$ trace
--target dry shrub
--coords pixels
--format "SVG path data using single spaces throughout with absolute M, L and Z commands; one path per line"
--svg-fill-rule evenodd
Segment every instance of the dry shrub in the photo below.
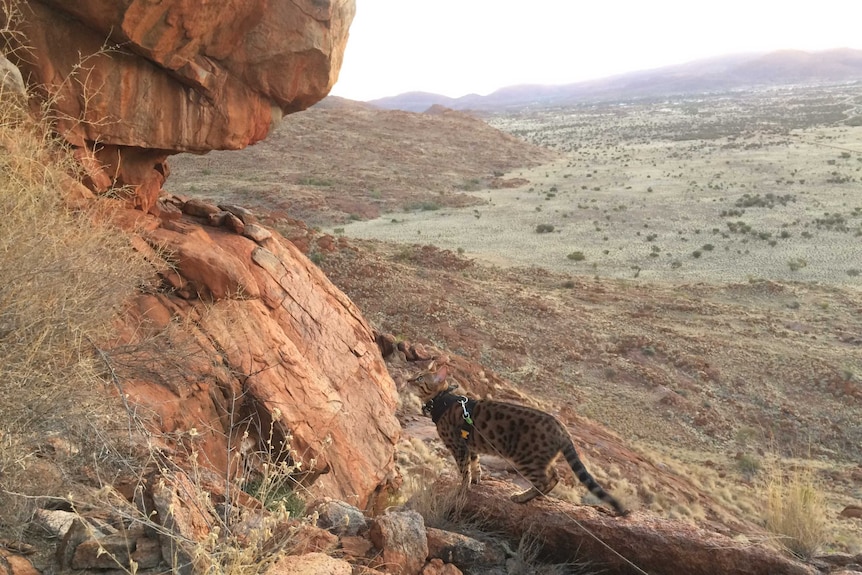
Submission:
M 295 534 L 300 527 L 297 519 L 302 517 L 305 505 L 298 492 L 301 487 L 293 477 L 297 467 L 284 461 L 277 461 L 272 452 L 261 450 L 254 453 L 254 458 L 259 460 L 253 478 L 243 482 L 242 489 L 261 503 L 263 507 L 228 503 L 232 498 L 227 494 L 225 503 L 214 504 L 207 477 L 212 473 L 208 467 L 195 465 L 198 459 L 192 453 L 188 489 L 181 492 L 185 505 L 206 517 L 210 530 L 208 535 L 200 541 L 190 542 L 177 533 L 168 531 L 148 518 L 139 517 L 138 521 L 144 522 L 173 540 L 175 548 L 186 548 L 190 558 L 203 559 L 209 573 L 229 575 L 243 575 L 263 572 L 285 554 L 290 554 L 295 543 Z M 173 564 L 172 571 L 182 570 L 185 566 L 177 563 Z M 232 486 L 228 480 L 226 486 Z
M 426 525 L 431 527 L 443 529 L 452 529 L 466 521 L 461 512 L 466 502 L 467 494 L 459 489 L 461 484 L 441 479 L 434 480 L 426 475 L 417 474 L 405 476 L 400 495 L 406 500 L 404 507 L 415 511 L 422 516 Z
M 0 509 L 13 507 L 10 491 L 44 495 L 36 474 L 26 472 L 35 450 L 43 446 L 47 436 L 59 437 L 68 446 L 66 461 L 95 461 L 90 455 L 110 451 L 105 440 L 110 428 L 119 421 L 104 398 L 105 382 L 93 343 L 108 335 L 120 306 L 153 272 L 131 247 L 127 236 L 106 226 L 101 202 L 94 202 L 91 209 L 71 210 L 62 200 L 69 187 L 78 185 L 74 160 L 46 122 L 31 119 L 18 100 L 0 97 L 0 278 L 0 379 L 4 388 L 0 411 Z M 2 521 L 9 522 L 14 513 L 4 515 Z
M 785 474 L 780 468 L 772 472 L 766 487 L 767 500 L 766 517 L 766 528 L 779 536 L 779 543 L 796 556 L 803 558 L 810 558 L 826 543 L 828 530 L 825 501 L 821 487 L 810 470 L 796 469 Z
M 303 528 L 291 509 L 293 501 L 288 498 L 270 499 L 266 507 L 238 504 L 232 498 L 212 494 L 213 476 L 209 468 L 195 465 L 192 457 L 189 470 L 160 468 L 160 485 L 174 491 L 176 498 L 171 504 L 166 517 L 156 518 L 144 511 L 143 500 L 134 505 L 109 486 L 91 494 L 87 501 L 73 502 L 74 511 L 109 510 L 113 517 L 120 518 L 126 527 L 143 526 L 150 533 L 157 534 L 170 551 L 166 560 L 171 573 L 205 572 L 212 575 L 250 575 L 263 572 L 286 554 L 290 554 L 301 537 L 296 535 Z M 280 494 L 293 470 L 284 465 L 273 462 L 258 483 L 260 493 Z M 103 548 L 102 553 L 112 557 L 120 571 L 132 575 L 138 571 L 131 556 Z M 201 531 L 176 529 L 176 524 L 188 525 L 193 523 L 200 527 Z M 89 526 L 84 512 L 78 517 Z M 182 518 L 174 524 L 173 513 Z
M 540 528 L 527 528 L 521 536 L 516 549 L 506 549 L 513 556 L 507 561 L 506 570 L 511 575 L 590 575 L 601 573 L 602 569 L 597 569 L 588 561 L 580 561 L 575 559 L 566 563 L 545 563 L 542 559 L 542 554 L 545 538 Z M 577 549 L 572 549 L 573 555 L 577 556 Z

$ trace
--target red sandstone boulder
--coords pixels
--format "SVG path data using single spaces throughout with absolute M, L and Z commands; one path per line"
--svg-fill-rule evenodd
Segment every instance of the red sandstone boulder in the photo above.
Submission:
M 428 544 L 424 520 L 420 514 L 411 510 L 406 511 L 391 511 L 374 519 L 369 532 L 369 537 L 376 548 L 380 550 L 380 555 L 374 560 L 377 567 L 387 573 L 398 575 L 412 575 L 419 572 L 424 564 L 428 554 Z
M 423 568 L 420 575 L 462 575 L 462 571 L 452 564 L 447 564 L 438 558 L 433 558 Z
M 21 26 L 28 49 L 10 51 L 9 57 L 55 109 L 59 130 L 70 143 L 86 150 L 88 180 L 101 189 L 108 181 L 133 187 L 132 202 L 146 212 L 154 205 L 168 171 L 164 161 L 169 154 L 184 151 L 203 152 L 215 149 L 239 149 L 262 139 L 283 114 L 305 109 L 325 97 L 337 79 L 355 7 L 354 0 L 229 0 L 214 3 L 201 0 L 128 1 L 122 2 L 44 0 L 25 2 Z
M 41 575 L 40 573 L 27 558 L 8 551 L 0 547 L 0 575 Z
M 373 504 L 378 493 L 395 478 L 394 451 L 401 430 L 395 414 L 397 400 L 395 387 L 374 341 L 374 334 L 354 304 L 327 279 L 295 246 L 274 232 L 259 242 L 231 232 L 227 227 L 211 227 L 190 216 L 159 221 L 135 211 L 140 217 L 125 219 L 126 225 L 138 230 L 145 241 L 135 245 L 157 260 L 159 252 L 172 266 L 161 269 L 162 287 L 155 293 L 143 293 L 130 305 L 117 339 L 109 349 L 129 401 L 159 434 L 164 450 L 186 457 L 192 457 L 220 474 L 240 478 L 259 472 L 260 463 L 281 462 L 290 467 L 300 484 L 295 487 L 304 500 L 327 495 L 364 509 Z M 193 211 L 204 213 L 209 210 L 196 206 Z

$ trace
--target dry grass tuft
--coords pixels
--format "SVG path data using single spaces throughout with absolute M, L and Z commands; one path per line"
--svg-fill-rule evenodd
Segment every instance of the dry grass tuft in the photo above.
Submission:
M 766 518 L 766 528 L 779 536 L 779 543 L 796 556 L 803 558 L 811 558 L 827 542 L 828 530 L 825 501 L 821 486 L 810 470 L 796 469 L 785 474 L 781 469 L 776 469 L 772 473 L 766 486 L 767 501 Z
M 105 382 L 93 343 L 108 335 L 121 304 L 153 274 L 151 269 L 130 246 L 127 238 L 103 223 L 102 204 L 93 201 L 93 208 L 73 210 L 62 201 L 70 186 L 77 186 L 75 161 L 47 123 L 30 118 L 20 101 L 0 96 L 0 213 L 3 219 L 0 229 L 0 357 L 0 376 L 4 391 L 0 415 L 0 509 L 20 508 L 20 513 L 5 513 L 0 528 L 25 520 L 28 507 L 7 492 L 20 492 L 23 488 L 32 495 L 47 495 L 44 484 L 27 487 L 28 468 L 35 463 L 33 455 L 51 435 L 75 447 L 68 450 L 67 464 L 75 460 L 93 462 L 92 454 L 111 452 L 106 435 L 117 420 L 104 398 Z
M 513 556 L 507 563 L 507 571 L 512 575 L 588 575 L 601 573 L 602 569 L 598 569 L 588 561 L 579 561 L 575 560 L 565 563 L 550 564 L 542 562 L 542 553 L 544 537 L 540 529 L 528 528 L 522 535 L 518 543 L 517 549 L 508 550 Z
M 462 511 L 466 502 L 467 494 L 459 489 L 459 484 L 444 480 L 434 480 L 427 476 L 417 475 L 407 475 L 401 489 L 401 494 L 406 500 L 405 507 L 415 511 L 422 515 L 427 526 L 443 529 L 450 529 L 463 522 Z

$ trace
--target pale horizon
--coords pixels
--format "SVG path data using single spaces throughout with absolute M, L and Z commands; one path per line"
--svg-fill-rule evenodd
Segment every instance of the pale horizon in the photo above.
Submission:
M 357 0 L 357 13 L 353 22 L 339 79 L 330 94 L 362 101 L 412 92 L 427 92 L 455 98 L 474 93 L 484 96 L 504 87 L 524 84 L 563 85 L 724 56 L 785 50 L 816 52 L 843 48 L 862 49 L 862 38 L 857 25 L 862 19 L 862 4 L 850 6 L 843 0 L 822 0 L 814 10 L 771 0 L 730 0 L 714 8 L 676 0 L 657 0 L 649 5 L 628 1 L 602 5 L 580 6 L 570 0 L 535 0 L 528 6 L 489 0 L 438 0 L 432 3 L 418 0 Z

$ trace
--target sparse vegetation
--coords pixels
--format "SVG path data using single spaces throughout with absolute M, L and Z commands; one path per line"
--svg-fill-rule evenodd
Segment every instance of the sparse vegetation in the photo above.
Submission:
M 302 186 L 319 187 L 329 187 L 333 185 L 333 183 L 331 180 L 317 177 L 313 176 L 309 176 L 298 179 L 298 184 Z
M 435 211 L 440 209 L 441 205 L 434 201 L 420 201 L 408 204 L 404 207 L 405 211 Z
M 313 251 L 308 254 L 308 258 L 316 265 L 320 266 L 324 261 L 326 256 L 323 252 L 319 251 Z
M 767 499 L 767 507 L 765 519 L 767 529 L 779 536 L 777 542 L 794 554 L 802 558 L 810 558 L 822 549 L 828 538 L 826 515 L 826 508 L 822 490 L 822 482 L 818 481 L 809 470 L 791 470 L 785 474 L 782 469 L 776 469 L 771 474 L 766 487 Z
M 777 205 L 786 206 L 788 202 L 796 202 L 796 197 L 792 194 L 778 195 L 770 192 L 763 195 L 757 194 L 745 194 L 734 203 L 736 207 L 741 208 L 758 207 L 773 208 Z
M 762 462 L 757 456 L 746 453 L 740 453 L 736 460 L 738 470 L 747 478 L 750 478 L 759 473 L 762 468 Z
M 27 520 L 35 502 L 26 495 L 65 495 L 64 486 L 30 469 L 38 464 L 37 451 L 47 436 L 58 434 L 81 447 L 78 461 L 91 463 L 111 457 L 110 431 L 118 426 L 117 403 L 107 399 L 109 392 L 95 345 L 111 335 L 114 319 L 125 299 L 147 285 L 155 270 L 108 223 L 111 215 L 99 201 L 76 211 L 65 205 L 63 194 L 70 191 L 76 172 L 70 153 L 54 138 L 48 125 L 29 120 L 10 98 L 0 98 L 0 160 L 3 176 L 0 180 L 0 212 L 4 213 L 0 234 L 0 375 L 4 388 L 0 411 L 0 526 L 15 531 L 18 521 Z
M 795 272 L 808 266 L 808 262 L 803 258 L 793 258 L 788 261 L 788 266 L 791 271 Z

